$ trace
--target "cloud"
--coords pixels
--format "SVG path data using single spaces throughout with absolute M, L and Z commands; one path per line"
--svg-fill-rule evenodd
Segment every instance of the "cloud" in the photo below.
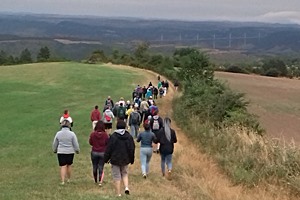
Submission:
M 300 12 L 292 11 L 281 11 L 277 12 L 269 12 L 262 15 L 258 17 L 258 19 L 259 21 L 268 22 L 287 23 L 293 23 L 300 24 Z

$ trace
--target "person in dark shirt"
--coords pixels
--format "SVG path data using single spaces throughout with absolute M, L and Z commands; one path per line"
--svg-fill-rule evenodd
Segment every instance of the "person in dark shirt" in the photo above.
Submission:
M 118 128 L 114 132 L 110 137 L 108 143 L 104 156 L 104 162 L 107 163 L 109 162 L 112 166 L 112 175 L 114 182 L 117 196 L 121 196 L 120 188 L 121 186 L 121 179 L 125 187 L 125 194 L 129 194 L 128 181 L 128 165 L 134 163 L 135 150 L 135 146 L 133 138 L 126 129 L 126 123 L 122 120 L 118 120 L 116 128 Z
M 171 119 L 167 117 L 164 120 L 164 124 L 163 128 L 161 128 L 156 136 L 157 136 L 157 142 L 161 143 L 160 144 L 159 150 L 161 157 L 161 168 L 163 176 L 167 175 L 166 174 L 165 171 L 165 167 L 167 164 L 167 171 L 168 169 L 167 178 L 170 179 L 171 179 L 172 166 L 172 155 L 174 151 L 174 143 L 178 142 L 177 141 L 177 139 L 175 131 L 170 127 L 171 121 Z

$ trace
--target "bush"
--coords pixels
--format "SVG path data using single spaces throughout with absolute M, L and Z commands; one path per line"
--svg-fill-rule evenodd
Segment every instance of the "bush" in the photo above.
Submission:
M 250 74 L 249 73 L 249 72 L 242 68 L 238 66 L 230 66 L 224 70 L 227 72 L 236 73 Z
M 267 70 L 264 75 L 266 76 L 275 77 L 279 77 L 280 76 L 280 72 L 276 69 L 274 68 L 270 68 L 272 69 Z

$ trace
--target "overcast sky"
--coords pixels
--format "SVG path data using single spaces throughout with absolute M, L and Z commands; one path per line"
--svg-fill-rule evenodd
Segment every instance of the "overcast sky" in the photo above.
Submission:
M 55 14 L 78 15 L 90 15 L 116 17 L 130 17 L 153 18 L 170 19 L 193 20 L 199 21 L 206 20 L 222 20 L 245 21 L 260 21 L 269 22 L 292 23 L 296 23 L 300 24 L 300 0 L 215 0 L 1 0 L 0 12 L 25 12 L 36 13 Z

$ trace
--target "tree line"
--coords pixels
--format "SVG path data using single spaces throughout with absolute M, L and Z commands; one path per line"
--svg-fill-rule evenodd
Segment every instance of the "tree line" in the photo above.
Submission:
M 33 63 L 34 61 L 33 57 L 32 59 L 32 54 L 29 49 L 25 48 L 26 49 L 22 50 L 19 56 L 16 56 L 8 55 L 5 51 L 1 50 L 0 53 L 0 65 L 9 65 L 22 64 Z M 50 61 L 50 58 L 51 54 L 50 50 L 46 45 L 45 47 L 41 47 L 36 57 L 36 62 L 46 62 Z

